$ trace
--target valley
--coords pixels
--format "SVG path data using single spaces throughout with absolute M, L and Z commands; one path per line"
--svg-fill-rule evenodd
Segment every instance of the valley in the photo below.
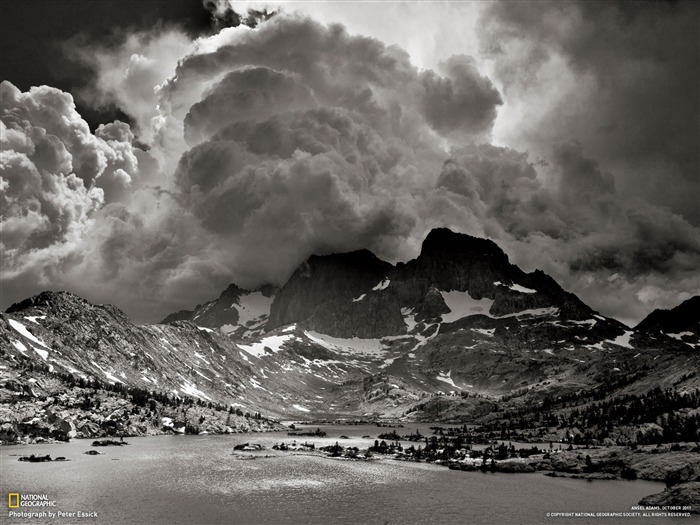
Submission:
M 280 429 L 279 421 L 305 420 L 436 421 L 475 425 L 491 438 L 605 444 L 641 444 L 691 440 L 699 425 L 700 322 L 696 297 L 679 306 L 678 312 L 656 312 L 634 329 L 594 311 L 542 272 L 524 273 L 492 242 L 440 229 L 429 234 L 417 259 L 393 267 L 366 251 L 310 257 L 281 288 L 266 286 L 251 292 L 232 285 L 216 300 L 168 316 L 161 324 L 137 326 L 113 305 L 94 305 L 68 292 L 45 292 L 10 307 L 0 318 L 0 437 L 5 443 L 115 435 L 147 435 L 172 432 L 215 433 Z M 653 399 L 653 411 L 637 405 Z

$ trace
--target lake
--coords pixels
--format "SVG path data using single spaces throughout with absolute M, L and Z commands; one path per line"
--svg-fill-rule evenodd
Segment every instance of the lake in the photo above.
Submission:
M 566 523 L 587 524 L 608 523 L 673 523 L 682 519 L 606 518 L 547 518 L 547 512 L 628 512 L 643 496 L 663 490 L 663 484 L 645 481 L 589 481 L 547 477 L 542 474 L 508 474 L 453 471 L 436 465 L 388 460 L 361 462 L 270 451 L 272 444 L 294 440 L 284 433 L 128 438 L 129 446 L 96 448 L 90 446 L 91 440 L 79 440 L 64 444 L 1 447 L 0 456 L 2 497 L 7 505 L 7 492 L 43 494 L 57 503 L 50 511 L 97 513 L 97 518 L 64 518 L 48 519 L 8 518 L 7 507 L 1 510 L 8 523 L 192 524 L 196 523 L 267 524 L 289 523 L 314 524 L 420 524 L 477 523 L 491 524 Z M 368 426 L 321 426 L 330 433 L 327 438 L 295 438 L 322 446 L 334 443 L 342 434 L 351 438 L 340 443 L 367 447 L 379 433 L 393 430 Z M 264 444 L 268 450 L 256 454 L 273 456 L 252 461 L 236 459 L 232 454 L 233 445 L 247 442 Z M 69 462 L 36 463 L 18 462 L 17 454 L 48 454 L 68 457 Z M 82 454 L 90 449 L 106 453 L 97 457 Z M 396 430 L 401 435 L 415 430 L 414 426 Z M 426 424 L 420 432 L 430 435 Z

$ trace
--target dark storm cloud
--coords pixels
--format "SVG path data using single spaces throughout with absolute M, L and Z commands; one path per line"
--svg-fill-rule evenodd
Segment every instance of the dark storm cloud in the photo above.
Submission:
M 210 13 L 213 28 L 217 31 L 227 27 L 237 27 L 241 25 L 245 25 L 253 28 L 275 16 L 276 11 L 265 9 L 258 10 L 249 8 L 246 12 L 234 10 L 230 2 L 226 0 L 203 0 L 203 7 Z
M 180 61 L 175 74 L 160 90 L 161 101 L 184 119 L 187 141 L 198 145 L 183 155 L 175 179 L 189 210 L 206 230 L 221 237 L 221 244 L 237 247 L 230 255 L 248 283 L 282 282 L 303 259 L 314 253 L 368 248 L 387 258 L 397 258 L 397 243 L 406 245 L 400 253 L 415 249 L 407 239 L 419 230 L 422 237 L 433 209 L 420 203 L 433 187 L 444 153 L 439 132 L 473 140 L 484 135 L 491 127 L 501 97 L 468 57 L 456 57 L 445 64 L 446 77 L 415 68 L 404 51 L 387 46 L 374 39 L 349 35 L 341 26 L 325 26 L 304 18 L 279 16 L 255 31 L 243 32 L 212 52 L 193 55 Z
M 458 129 L 470 137 L 488 131 L 496 115 L 496 108 L 502 101 L 489 79 L 479 74 L 473 62 L 467 57 L 453 57 L 445 66 L 447 77 L 440 77 L 431 71 L 420 72 L 412 65 L 406 52 L 393 46 L 386 46 L 376 39 L 349 35 L 341 25 L 323 26 L 307 18 L 277 17 L 255 31 L 241 33 L 239 38 L 211 53 L 201 53 L 187 57 L 178 65 L 175 78 L 163 88 L 162 96 L 171 103 L 175 114 L 180 115 L 200 99 L 203 84 L 219 74 L 251 65 L 263 65 L 275 71 L 293 72 L 309 86 L 320 103 L 328 105 L 340 105 L 364 114 L 378 124 L 385 119 L 385 113 L 393 111 L 399 119 L 402 109 L 418 112 L 438 130 Z
M 692 2 L 501 2 L 489 6 L 481 23 L 483 48 L 496 63 L 495 72 L 505 91 L 505 97 L 520 101 L 529 118 L 520 120 L 510 137 L 521 146 L 541 152 L 546 145 L 562 140 L 576 140 L 582 142 L 588 154 L 614 173 L 618 190 L 670 208 L 695 224 L 700 224 L 700 147 L 700 44 L 700 4 Z
M 277 113 L 318 105 L 311 89 L 296 75 L 291 75 L 266 68 L 251 68 L 234 71 L 228 74 L 209 91 L 202 96 L 202 100 L 191 107 L 184 121 L 186 139 L 189 145 L 194 145 L 214 135 L 219 129 L 236 121 L 255 120 L 271 116 Z
M 464 129 L 472 136 L 476 130 L 490 131 L 496 116 L 496 107 L 502 103 L 500 95 L 488 78 L 479 73 L 475 60 L 471 57 L 456 54 L 441 65 L 446 75 L 444 79 L 429 71 L 422 77 L 425 90 L 423 101 L 425 114 L 431 124 L 438 130 L 444 132 L 452 132 Z

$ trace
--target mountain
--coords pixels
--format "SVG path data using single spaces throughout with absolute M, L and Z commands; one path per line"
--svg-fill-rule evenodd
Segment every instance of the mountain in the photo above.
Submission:
M 663 335 L 683 342 L 694 347 L 700 347 L 700 296 L 694 296 L 671 310 L 665 310 L 659 309 L 652 312 L 635 327 L 635 330 L 648 334 Z
M 160 324 L 167 324 L 177 321 L 191 321 L 200 326 L 220 329 L 224 333 L 239 337 L 248 337 L 262 333 L 268 319 L 271 304 L 276 290 L 271 285 L 263 286 L 259 290 L 251 291 L 240 288 L 232 283 L 217 299 L 197 306 L 192 310 L 182 310 L 167 316 Z
M 270 329 L 294 323 L 298 323 L 310 329 L 338 337 L 353 337 L 370 338 L 403 333 L 405 328 L 399 304 L 393 294 L 382 293 L 389 284 L 389 276 L 393 269 L 392 265 L 380 260 L 368 250 L 319 257 L 313 256 L 298 268 L 276 296 L 271 306 L 270 316 L 265 329 Z
M 161 324 L 136 326 L 115 306 L 92 304 L 67 292 L 46 292 L 11 306 L 0 318 L 0 416 L 5 425 L 4 435 L 25 435 L 49 414 L 65 423 L 62 428 L 82 428 L 94 412 L 94 391 L 99 391 L 103 414 L 96 431 L 112 433 L 117 412 L 122 429 L 132 434 L 163 430 L 162 421 L 190 421 L 188 428 L 210 431 L 271 426 L 264 418 L 390 418 L 492 422 L 508 410 L 529 410 L 551 399 L 597 399 L 608 396 L 640 395 L 656 387 L 692 392 L 700 383 L 700 378 L 687 372 L 700 368 L 700 355 L 681 332 L 635 330 L 597 313 L 542 272 L 523 273 L 494 242 L 438 228 L 427 236 L 417 259 L 393 266 L 366 250 L 308 258 L 280 289 L 243 290 L 232 283 L 216 300 L 168 316 Z M 697 311 L 691 304 L 669 318 L 678 319 Z M 191 407 L 201 407 L 195 423 L 186 416 Z M 261 414 L 262 418 L 245 418 L 245 414 Z M 58 432 L 53 422 L 45 428 Z
M 527 275 L 509 261 L 505 254 L 494 242 L 453 232 L 447 229 L 437 229 L 430 232 L 424 242 L 419 257 L 405 264 L 393 266 L 378 259 L 368 251 L 363 251 L 310 258 L 297 270 L 274 298 L 266 330 L 294 323 L 337 337 L 384 337 L 410 333 L 411 321 L 406 319 L 406 311 L 413 312 L 419 321 L 443 317 L 455 320 L 478 312 L 491 317 L 502 317 L 529 312 L 546 312 L 560 319 L 575 320 L 591 319 L 595 313 L 574 295 L 566 292 L 552 279 L 539 270 Z

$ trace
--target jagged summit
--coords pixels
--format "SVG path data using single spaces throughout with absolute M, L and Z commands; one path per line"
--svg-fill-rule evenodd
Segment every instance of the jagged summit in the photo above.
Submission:
M 572 294 L 565 291 L 550 277 L 540 270 L 528 274 L 509 262 L 508 256 L 493 241 L 455 232 L 446 228 L 438 228 L 429 232 L 416 259 L 393 266 L 379 259 L 367 250 L 323 256 L 313 256 L 300 266 L 275 297 L 265 329 L 270 330 L 294 323 L 338 337 L 377 337 L 398 335 L 409 331 L 413 321 L 406 318 L 406 312 L 413 312 L 421 320 L 455 318 L 471 314 L 465 305 L 481 301 L 479 310 L 494 317 L 512 315 L 525 311 L 544 311 L 565 319 L 581 320 L 590 318 L 595 312 Z M 446 294 L 451 294 L 452 307 L 445 303 Z
M 19 312 L 33 308 L 39 307 L 44 308 L 48 308 L 76 303 L 86 305 L 90 303 L 81 297 L 67 291 L 44 291 L 36 295 L 13 304 L 6 310 L 6 313 L 12 313 Z
M 400 315 L 390 316 L 385 327 L 377 323 L 377 319 L 372 319 L 370 309 L 374 309 L 377 317 L 383 317 L 384 313 L 381 305 L 363 301 L 373 289 L 386 280 L 395 267 L 381 260 L 367 249 L 345 253 L 311 257 L 297 269 L 277 295 L 273 301 L 266 329 L 270 330 L 278 327 L 297 322 L 303 322 L 308 326 L 334 335 L 372 337 L 389 332 L 397 333 L 403 328 Z
M 466 256 L 488 258 L 504 266 L 508 264 L 508 257 L 493 240 L 487 239 L 472 236 L 467 234 L 456 232 L 448 228 L 435 228 L 428 233 L 422 244 L 420 256 L 425 258 L 435 256 L 459 254 Z
M 169 324 L 179 321 L 191 321 L 200 326 L 220 329 L 227 334 L 234 334 L 241 337 L 250 336 L 260 333 L 268 318 L 270 306 L 277 290 L 271 285 L 264 285 L 256 290 L 246 290 L 232 283 L 220 295 L 217 299 L 198 305 L 192 310 L 181 310 L 166 317 L 160 324 Z
M 509 287 L 525 274 L 520 269 L 510 263 L 507 256 L 493 241 L 455 232 L 445 228 L 431 230 L 423 242 L 421 252 L 417 258 L 397 267 L 397 279 L 412 281 L 415 285 L 413 292 L 423 297 L 431 287 L 446 291 L 467 291 L 474 299 L 495 298 L 497 282 Z M 414 301 L 415 297 L 406 296 L 403 301 Z
M 36 295 L 13 304 L 5 312 L 9 314 L 18 313 L 40 315 L 51 314 L 58 317 L 65 318 L 70 318 L 87 314 L 89 312 L 99 311 L 124 320 L 128 320 L 127 316 L 122 310 L 111 304 L 96 305 L 77 295 L 67 291 L 45 291 Z

